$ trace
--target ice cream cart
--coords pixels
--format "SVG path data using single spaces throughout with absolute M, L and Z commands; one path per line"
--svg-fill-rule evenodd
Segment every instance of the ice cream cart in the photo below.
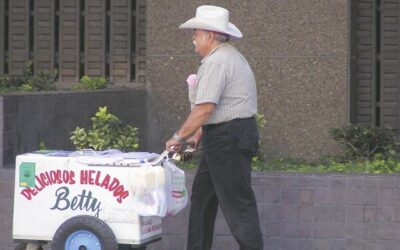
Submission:
M 165 183 L 165 170 L 162 166 L 166 152 L 160 155 L 149 153 L 124 153 L 118 152 L 104 153 L 77 151 L 73 152 L 59 151 L 38 151 L 17 156 L 16 161 L 13 224 L 13 239 L 31 242 L 51 242 L 52 249 L 69 249 L 73 250 L 94 249 L 113 250 L 128 246 L 145 249 L 146 244 L 161 239 L 161 218 L 157 216 L 140 216 L 137 211 L 137 197 L 145 195 L 156 187 Z M 146 202 L 151 203 L 153 196 L 148 195 Z M 141 167 L 145 163 L 152 167 Z

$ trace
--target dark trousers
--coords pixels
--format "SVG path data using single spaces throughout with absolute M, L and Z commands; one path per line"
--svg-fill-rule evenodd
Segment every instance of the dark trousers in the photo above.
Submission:
M 202 144 L 203 148 L 203 156 L 193 183 L 189 221 L 188 250 L 211 250 L 215 220 L 219 205 L 229 227 L 241 250 L 263 250 L 263 242 L 255 197 L 251 185 L 251 159 L 258 147 L 258 132 L 254 117 L 244 119 L 237 119 L 220 124 L 203 126 Z

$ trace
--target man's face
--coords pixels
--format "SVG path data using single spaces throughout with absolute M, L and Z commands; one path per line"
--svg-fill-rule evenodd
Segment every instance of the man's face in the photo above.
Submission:
M 195 46 L 195 51 L 201 56 L 206 56 L 210 51 L 212 40 L 210 32 L 203 30 L 195 29 L 194 32 L 192 39 L 193 43 Z

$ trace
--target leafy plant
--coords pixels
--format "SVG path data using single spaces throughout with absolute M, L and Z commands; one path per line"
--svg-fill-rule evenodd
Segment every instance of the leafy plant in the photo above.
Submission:
M 260 113 L 256 113 L 255 117 L 256 119 L 257 126 L 259 130 L 263 129 L 266 125 L 266 120 L 264 115 Z
M 253 164 L 252 167 L 254 170 L 275 172 L 286 172 L 309 173 L 336 173 L 351 174 L 355 173 L 374 174 L 383 174 L 400 173 L 400 162 L 393 159 L 384 159 L 381 155 L 377 154 L 370 160 L 363 160 L 342 162 L 334 159 L 327 160 L 320 162 L 307 162 L 303 160 L 285 159 L 281 158 L 263 162 L 258 162 L 257 164 Z
M 125 151 L 135 150 L 139 147 L 138 132 L 138 128 L 128 125 L 123 125 L 118 117 L 108 112 L 106 106 L 104 107 L 99 107 L 99 109 L 95 116 L 91 118 L 92 124 L 92 128 L 87 130 L 83 128 L 77 127 L 71 134 L 70 140 L 79 150 L 89 148 L 96 150 L 115 149 L 119 149 Z
M 107 84 L 111 83 L 110 82 L 109 80 L 103 77 L 92 77 L 92 78 L 86 75 L 80 79 L 80 80 L 79 84 L 75 85 L 73 88 L 77 90 L 89 90 L 102 89 L 106 88 Z
M 10 76 L 8 75 L 0 75 L 0 92 L 5 94 L 6 90 L 10 89 Z
M 175 164 L 179 165 L 177 166 L 183 169 L 190 170 L 197 169 L 199 165 L 200 161 L 199 159 L 192 159 L 188 161 L 180 161 Z
M 25 83 L 29 85 L 32 91 L 48 91 L 55 90 L 56 88 L 55 84 L 56 80 L 56 73 L 52 74 L 47 74 L 43 72 L 40 72 L 32 76 L 31 78 L 27 83 Z
M 38 146 L 39 150 L 47 150 L 47 148 L 44 142 L 45 141 L 41 141 Z
M 259 113 L 256 113 L 255 117 L 257 125 L 257 126 L 259 133 L 261 133 L 266 125 L 266 120 L 263 114 Z M 260 161 L 261 163 L 264 159 L 263 155 L 261 154 L 259 150 L 258 150 L 254 156 L 252 158 L 252 164 L 259 164 Z M 261 140 L 258 141 L 259 147 L 261 146 Z
M 376 154 L 380 154 L 384 159 L 395 157 L 398 151 L 398 143 L 395 138 L 393 130 L 386 128 L 375 127 L 351 124 L 344 127 L 331 129 L 330 133 L 333 139 L 340 143 L 344 146 L 345 153 L 347 158 L 355 160 L 362 159 L 371 160 Z
M 32 61 L 29 61 L 25 66 L 24 72 L 19 75 L 0 75 L 0 93 L 6 93 L 18 91 L 46 91 L 55 90 L 56 88 L 55 84 L 56 80 L 57 73 L 56 69 L 53 74 L 49 74 L 42 72 L 38 72 L 37 74 L 33 74 L 31 68 L 32 70 Z

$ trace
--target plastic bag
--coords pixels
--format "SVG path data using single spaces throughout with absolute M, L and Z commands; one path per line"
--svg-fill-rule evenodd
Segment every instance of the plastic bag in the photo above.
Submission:
M 177 167 L 172 160 L 167 160 L 162 164 L 166 172 L 166 203 L 167 201 L 166 208 L 166 216 L 171 216 L 175 215 L 186 207 L 188 203 L 188 195 L 186 187 L 186 181 L 185 172 Z
M 145 216 L 156 216 L 163 217 L 167 214 L 166 191 L 166 182 L 165 169 L 160 166 L 152 166 L 149 164 L 144 164 L 140 167 L 140 171 L 136 173 L 132 180 L 133 186 L 135 191 L 135 195 L 134 202 L 138 215 Z
M 157 216 L 162 217 L 175 215 L 186 207 L 188 203 L 188 195 L 186 187 L 186 181 L 185 172 L 177 167 L 172 160 L 168 159 L 163 162 L 163 167 L 159 166 L 152 166 L 149 164 L 144 164 L 140 167 L 140 171 L 134 175 L 131 181 L 135 194 L 134 202 L 137 213 L 142 216 Z

